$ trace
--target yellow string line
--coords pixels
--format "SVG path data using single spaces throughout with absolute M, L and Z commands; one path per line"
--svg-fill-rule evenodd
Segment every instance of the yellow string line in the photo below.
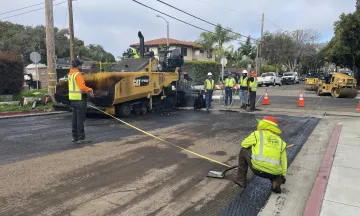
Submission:
M 56 75 L 56 73 L 54 72 L 50 72 L 47 74 L 52 75 Z
M 178 148 L 189 153 L 197 156 L 204 159 L 221 165 L 230 168 L 231 166 L 221 162 L 215 160 L 202 155 L 184 148 L 177 145 L 169 142 L 165 140 L 147 132 L 128 123 L 120 119 L 97 108 L 91 105 L 88 105 L 91 107 L 113 118 L 127 125 L 128 126 L 133 128 L 145 134 L 161 141 Z

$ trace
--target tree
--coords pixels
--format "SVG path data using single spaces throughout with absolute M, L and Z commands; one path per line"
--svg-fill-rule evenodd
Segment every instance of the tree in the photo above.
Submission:
M 226 43 L 230 42 L 239 38 L 240 37 L 230 31 L 232 31 L 232 29 L 230 28 L 223 28 L 221 24 L 218 24 L 215 28 L 215 34 L 213 35 L 214 43 L 216 44 L 215 47 L 216 48 L 215 51 L 216 55 L 221 58 L 221 56 L 223 56 L 225 52 L 225 50 L 223 46 Z
M 243 43 L 239 42 L 240 46 L 238 50 L 242 56 L 246 56 L 253 60 L 255 60 L 256 56 L 256 46 L 252 45 L 250 36 L 249 36 L 246 41 L 247 42 Z
M 203 32 L 200 34 L 200 38 L 195 42 L 197 46 L 201 47 L 202 49 L 208 53 L 207 57 L 210 58 L 212 57 L 212 55 L 214 48 L 215 43 L 215 39 L 213 34 L 209 32 Z

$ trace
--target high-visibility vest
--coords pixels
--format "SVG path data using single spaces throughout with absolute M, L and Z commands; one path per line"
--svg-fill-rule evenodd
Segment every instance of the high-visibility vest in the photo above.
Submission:
M 281 153 L 285 150 L 286 146 L 282 140 L 279 136 L 269 131 L 257 130 L 259 131 L 255 131 L 255 136 L 260 138 L 259 139 L 258 143 L 252 146 L 252 150 L 251 161 L 253 167 L 258 170 L 271 174 L 275 175 L 279 175 L 282 173 L 281 158 Z
M 233 87 L 235 84 L 235 79 L 233 78 L 227 78 L 225 81 L 225 86 L 228 87 Z
M 75 80 L 75 77 L 79 74 L 81 74 L 78 72 L 76 72 L 70 75 L 69 73 L 68 80 L 69 98 L 69 100 L 82 100 L 82 93 L 80 89 Z
M 251 91 L 256 92 L 257 88 L 257 81 L 255 77 L 254 76 L 254 80 L 252 83 L 250 80 L 249 85 Z
M 247 87 L 248 86 L 247 82 L 248 78 L 246 76 L 245 78 L 241 77 L 240 81 L 240 85 L 244 87 Z
M 211 80 L 211 83 L 209 79 L 206 79 L 206 89 L 209 90 L 213 90 L 214 88 L 214 80 Z

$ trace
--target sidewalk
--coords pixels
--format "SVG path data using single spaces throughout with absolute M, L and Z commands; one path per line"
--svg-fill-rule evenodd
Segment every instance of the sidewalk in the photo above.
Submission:
M 353 120 L 338 124 L 337 128 L 335 130 L 324 157 L 320 171 L 316 180 L 309 198 L 304 212 L 304 216 L 338 216 L 353 216 L 360 215 L 360 159 L 359 155 L 360 151 L 360 121 L 355 119 Z M 329 178 L 327 178 L 329 172 Z

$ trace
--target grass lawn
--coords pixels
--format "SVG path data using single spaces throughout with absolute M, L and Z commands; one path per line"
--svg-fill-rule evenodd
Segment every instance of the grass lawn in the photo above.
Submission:
M 20 94 L 16 95 L 15 96 L 14 94 L 13 101 L 20 101 L 23 96 L 26 97 L 41 97 L 49 92 L 48 91 L 47 89 L 42 89 L 36 90 L 36 89 L 34 90 L 23 90 Z

